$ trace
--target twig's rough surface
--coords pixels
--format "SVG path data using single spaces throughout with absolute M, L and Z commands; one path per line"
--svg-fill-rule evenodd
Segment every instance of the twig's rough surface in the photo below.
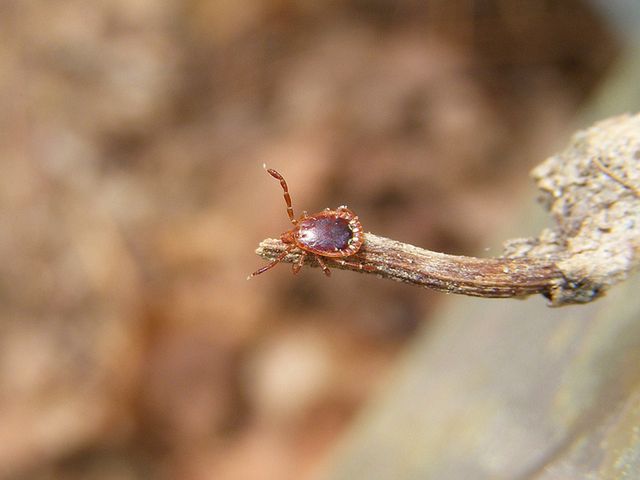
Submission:
M 534 169 L 532 174 L 543 194 L 543 202 L 553 216 L 556 226 L 543 232 L 538 238 L 510 242 L 507 248 L 507 255 L 522 257 L 558 258 L 556 264 L 566 281 L 559 283 L 552 293 L 552 302 L 557 305 L 588 302 L 604 293 L 609 287 L 623 280 L 640 265 L 640 145 L 640 115 L 626 115 L 603 121 L 588 129 L 577 133 L 568 148 L 560 154 L 550 158 Z
M 490 259 L 455 256 L 433 252 L 367 233 L 364 245 L 351 260 L 376 267 L 374 273 L 382 277 L 447 292 L 486 297 L 513 297 L 539 293 L 545 295 L 554 306 L 589 302 L 601 295 L 611 286 L 623 280 L 640 265 L 640 126 L 640 115 L 627 116 L 608 119 L 576 134 L 567 150 L 541 163 L 532 173 L 543 195 L 543 201 L 557 223 L 554 228 L 544 230 L 538 238 L 509 240 L 505 245 L 506 251 L 503 257 Z M 286 247 L 280 240 L 265 239 L 255 252 L 267 260 L 274 260 Z M 295 250 L 283 260 L 294 263 L 299 257 Z M 358 269 L 329 262 L 332 268 Z M 307 263 L 317 266 L 313 259 Z
M 360 252 L 349 259 L 375 267 L 374 273 L 382 277 L 450 293 L 497 298 L 522 296 L 539 293 L 550 294 L 557 282 L 562 280 L 562 276 L 551 261 L 525 258 L 480 258 L 448 255 L 430 251 L 368 233 Z M 285 250 L 286 245 L 275 239 L 267 239 L 260 243 L 257 253 L 265 259 L 273 259 Z M 344 266 L 326 259 L 330 268 L 341 268 L 369 273 L 351 266 Z M 283 261 L 294 262 L 298 259 L 298 254 L 292 253 Z M 309 259 L 308 264 L 317 266 L 314 259 Z

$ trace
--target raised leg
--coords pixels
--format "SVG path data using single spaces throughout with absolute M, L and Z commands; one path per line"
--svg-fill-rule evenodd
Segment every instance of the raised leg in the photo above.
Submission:
M 316 258 L 319 264 L 322 269 L 324 274 L 328 277 L 331 275 L 331 272 L 327 265 L 325 263 L 321 256 L 317 255 L 315 255 Z
M 263 165 L 267 172 L 273 177 L 280 181 L 280 183 L 284 192 L 284 196 L 285 202 L 287 206 L 287 213 L 291 222 L 295 225 L 297 221 L 294 216 L 291 199 L 286 181 L 280 173 L 273 169 L 267 169 L 265 164 Z
M 333 260 L 341 265 L 346 266 L 348 266 L 362 270 L 370 272 L 376 271 L 376 268 L 374 266 L 366 265 L 362 263 L 359 263 L 353 262 L 338 258 L 332 258 L 332 260 Z
M 248 280 L 258 275 L 263 273 L 272 268 L 277 264 L 283 260 L 286 256 L 295 246 L 291 245 L 284 251 L 275 259 L 268 264 L 262 267 L 247 277 L 247 281 Z
M 296 275 L 300 270 L 302 266 L 307 255 L 307 252 L 303 251 L 302 251 L 299 258 L 292 266 L 292 270 L 294 275 Z

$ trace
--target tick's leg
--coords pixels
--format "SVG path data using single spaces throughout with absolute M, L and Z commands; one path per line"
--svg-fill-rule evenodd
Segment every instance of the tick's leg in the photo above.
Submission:
M 302 251 L 299 258 L 292 266 L 292 270 L 294 275 L 298 273 L 300 270 L 304 262 L 308 252 Z
M 307 211 L 303 211 L 303 212 L 296 222 L 300 222 L 308 218 L 308 215 Z
M 325 275 L 328 277 L 331 275 L 331 271 L 330 270 L 325 263 L 321 256 L 317 255 L 316 254 L 316 258 Z
M 277 264 L 283 260 L 286 256 L 294 247 L 292 244 L 275 259 L 268 264 L 262 267 L 247 277 L 247 281 L 248 280 L 258 275 L 263 273 L 272 268 Z
M 280 181 L 280 183 L 284 192 L 284 196 L 285 202 L 287 206 L 287 213 L 291 222 L 295 225 L 297 221 L 294 216 L 291 199 L 286 181 L 280 173 L 273 169 L 267 169 L 265 164 L 263 165 L 267 172 L 273 177 Z
M 349 266 L 361 270 L 371 272 L 376 271 L 376 268 L 374 266 L 366 265 L 362 263 L 358 263 L 345 260 L 338 258 L 332 258 L 332 260 L 333 260 L 341 265 L 345 266 Z
M 346 212 L 357 219 L 357 215 L 345 205 L 342 205 L 337 208 L 337 211 L 342 212 Z

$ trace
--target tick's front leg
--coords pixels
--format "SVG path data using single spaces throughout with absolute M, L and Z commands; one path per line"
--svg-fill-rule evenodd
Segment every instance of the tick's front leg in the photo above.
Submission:
M 283 260 L 290 251 L 295 247 L 289 246 L 275 259 L 268 264 L 262 267 L 247 277 L 247 281 L 248 280 L 267 271 Z
M 331 275 L 331 271 L 330 270 L 320 255 L 315 255 L 316 258 L 325 275 L 328 277 Z
M 302 251 L 298 259 L 292 266 L 292 271 L 294 275 L 298 274 L 304 262 L 308 252 Z

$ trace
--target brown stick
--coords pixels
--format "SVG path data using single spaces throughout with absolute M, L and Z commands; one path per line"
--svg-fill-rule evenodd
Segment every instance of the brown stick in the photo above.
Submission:
M 360 262 L 375 267 L 375 271 L 366 271 L 349 264 L 341 265 L 336 262 L 330 262 L 328 266 L 377 275 L 381 277 L 450 293 L 493 298 L 517 297 L 535 294 L 542 294 L 549 296 L 554 287 L 563 281 L 563 275 L 552 261 L 526 257 L 518 258 L 480 258 L 450 255 L 434 252 L 375 235 L 365 233 L 365 241 L 360 251 L 351 257 L 356 264 Z M 286 249 L 286 245 L 275 239 L 266 239 L 260 243 L 256 253 L 265 259 L 270 260 L 276 258 Z M 291 254 L 286 256 L 283 261 L 292 262 L 297 260 L 298 255 L 295 249 Z M 315 261 L 309 261 L 309 265 L 318 266 Z
M 640 156 L 640 114 L 610 118 L 575 134 L 567 149 L 549 158 L 534 169 L 532 175 L 543 194 L 541 198 L 555 220 L 555 226 L 544 229 L 537 237 L 508 240 L 504 257 L 486 259 L 447 255 L 433 252 L 367 233 L 363 247 L 343 265 L 327 259 L 327 266 L 354 270 L 446 292 L 486 297 L 512 297 L 540 293 L 548 297 L 552 306 L 587 303 L 602 296 L 610 288 L 640 268 L 640 172 L 637 167 Z M 276 258 L 287 248 L 278 240 L 266 239 L 256 252 L 270 261 Z M 283 259 L 290 262 L 299 256 L 296 249 Z M 317 265 L 313 257 L 308 264 Z

